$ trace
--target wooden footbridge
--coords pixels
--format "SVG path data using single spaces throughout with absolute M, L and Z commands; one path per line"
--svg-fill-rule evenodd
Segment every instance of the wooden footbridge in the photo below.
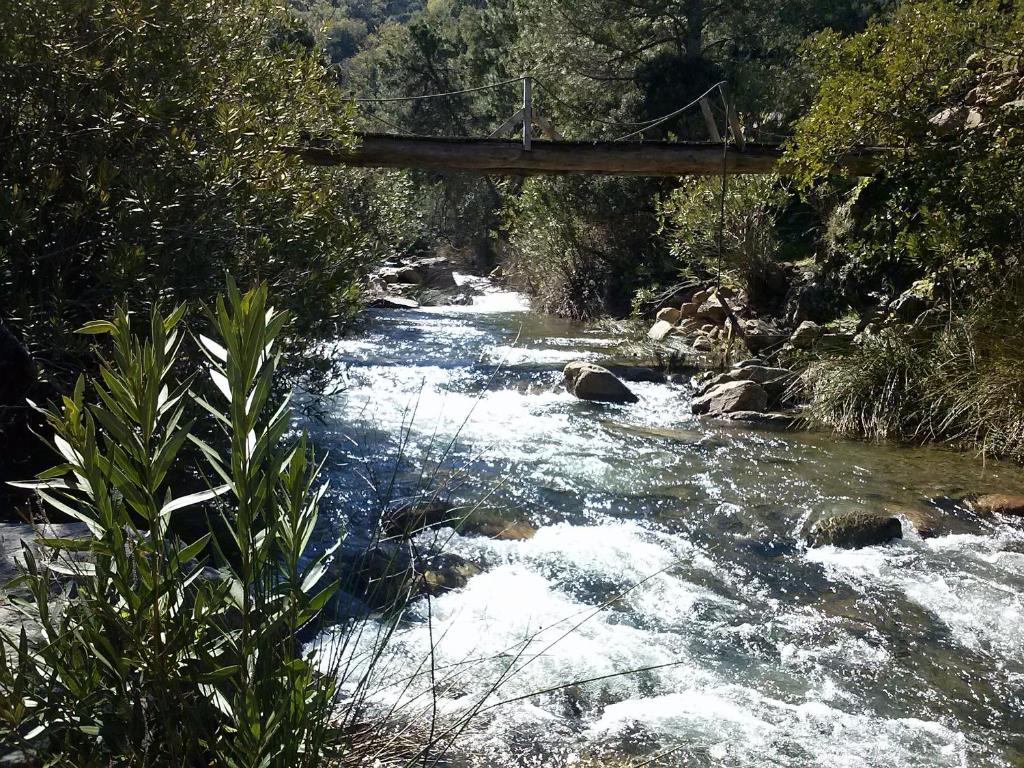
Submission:
M 418 169 L 433 171 L 471 171 L 497 175 L 521 175 L 577 173 L 586 174 L 665 176 L 740 174 L 762 174 L 785 171 L 781 161 L 782 151 L 778 145 L 747 143 L 742 150 L 732 144 L 723 150 L 722 144 L 660 141 L 633 142 L 533 140 L 531 148 L 526 150 L 519 142 L 498 139 L 438 138 L 363 133 L 358 135 L 358 143 L 352 150 L 325 143 L 312 143 L 297 147 L 286 147 L 284 151 L 301 156 L 312 165 Z M 872 148 L 837 159 L 837 171 L 853 176 L 872 176 L 884 149 Z
M 297 155 L 312 165 L 418 169 L 432 171 L 468 171 L 495 175 L 586 174 L 669 176 L 785 173 L 781 145 L 747 142 L 736 113 L 727 100 L 723 83 L 718 83 L 692 102 L 661 117 L 637 123 L 598 122 L 631 127 L 630 133 L 611 140 L 565 140 L 554 128 L 551 120 L 535 112 L 532 95 L 534 78 L 525 74 L 520 78 L 464 90 L 444 93 L 374 99 L 354 99 L 360 105 L 453 97 L 515 83 L 522 83 L 522 106 L 486 138 L 359 133 L 354 148 L 317 140 L 282 148 L 286 153 Z M 698 106 L 708 132 L 708 142 L 644 141 L 643 134 Z M 874 147 L 836 159 L 836 171 L 851 176 L 872 176 L 886 148 Z M 725 117 L 722 131 L 719 127 L 708 97 L 717 90 Z M 521 134 L 517 141 L 498 138 L 511 130 Z M 369 113 L 365 116 L 398 127 Z M 556 101 L 570 107 L 552 94 Z

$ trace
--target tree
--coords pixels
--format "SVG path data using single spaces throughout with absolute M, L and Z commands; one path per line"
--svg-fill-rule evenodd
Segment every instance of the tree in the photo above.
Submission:
M 356 306 L 355 278 L 379 248 L 365 225 L 377 218 L 351 203 L 365 177 L 341 171 L 308 168 L 278 149 L 309 134 L 327 135 L 344 144 L 352 141 L 352 113 L 309 37 L 285 9 L 268 0 L 247 1 L 27 0 L 9 5 L 0 19 L 0 214 L 0 306 L 52 377 L 67 379 L 85 363 L 85 344 L 70 332 L 89 317 L 108 312 L 122 299 L 144 309 L 160 298 L 208 299 L 227 271 L 242 281 L 267 278 L 295 318 L 295 341 L 310 341 L 336 330 Z

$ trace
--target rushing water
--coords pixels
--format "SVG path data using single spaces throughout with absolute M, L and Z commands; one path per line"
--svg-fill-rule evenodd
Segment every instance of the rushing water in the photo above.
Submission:
M 686 384 L 631 383 L 641 402 L 625 406 L 588 404 L 556 390 L 562 366 L 571 359 L 606 359 L 615 354 L 616 339 L 528 311 L 520 296 L 495 292 L 471 306 L 367 312 L 359 333 L 337 345 L 348 375 L 314 436 L 331 451 L 331 525 L 348 527 L 351 542 L 382 499 L 442 487 L 446 499 L 495 506 L 532 522 L 539 530 L 531 540 L 502 541 L 442 531 L 448 549 L 484 567 L 463 589 L 413 603 L 387 649 L 375 698 L 426 715 L 427 704 L 448 718 L 484 703 L 518 700 L 482 711 L 457 742 L 455 751 L 476 765 L 1020 766 L 1024 754 L 1024 528 L 1009 521 L 981 522 L 953 517 L 941 536 L 923 540 L 907 526 L 904 540 L 856 551 L 804 548 L 800 535 L 808 520 L 835 510 L 898 508 L 968 492 L 1024 492 L 1024 475 L 1012 468 L 934 449 L 906 449 L 843 441 L 817 433 L 782 434 L 720 425 L 691 416 Z M 433 646 L 434 700 L 424 662 Z M 329 630 L 318 641 L 327 650 L 335 637 Z

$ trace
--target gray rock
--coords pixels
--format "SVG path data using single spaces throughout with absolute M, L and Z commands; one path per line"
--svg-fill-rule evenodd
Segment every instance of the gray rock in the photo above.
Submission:
M 657 341 L 661 341 L 669 335 L 674 332 L 676 328 L 674 324 L 665 320 L 658 320 L 650 329 L 647 334 L 648 338 Z
M 698 317 L 709 321 L 717 326 L 725 322 L 728 316 L 727 310 L 723 307 L 715 297 L 711 297 L 705 301 L 700 305 L 697 313 Z
M 592 363 L 579 361 L 569 363 L 563 370 L 564 384 L 569 392 L 580 399 L 603 402 L 618 403 L 634 403 L 639 401 L 636 395 L 608 370 Z
M 720 414 L 715 417 L 732 422 L 739 422 L 751 426 L 767 427 L 775 429 L 793 429 L 796 425 L 796 417 L 788 414 L 776 412 L 736 411 L 728 414 Z
M 742 380 L 725 382 L 713 387 L 705 394 L 695 399 L 690 407 L 694 414 L 714 414 L 729 413 L 737 411 L 763 411 L 767 408 L 768 395 L 760 385 L 752 381 Z
M 924 312 L 929 308 L 929 302 L 927 298 L 913 291 L 913 289 L 904 293 L 895 300 L 890 307 L 891 315 L 902 323 L 912 323 Z
M 420 304 L 414 300 L 402 297 L 392 296 L 379 297 L 371 301 L 369 305 L 374 308 L 401 309 L 414 309 L 419 308 Z
M 808 542 L 811 547 L 830 546 L 845 548 L 858 548 L 883 544 L 894 539 L 902 538 L 902 526 L 898 517 L 869 512 L 853 512 L 825 518 L 816 522 L 812 527 L 808 536 Z
M 794 331 L 790 338 L 790 343 L 797 349 L 811 349 L 822 335 L 822 328 L 816 323 L 809 320 L 804 320 Z

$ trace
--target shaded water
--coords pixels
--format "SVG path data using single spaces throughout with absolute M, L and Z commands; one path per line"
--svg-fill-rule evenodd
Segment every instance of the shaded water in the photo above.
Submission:
M 448 549 L 484 566 L 463 590 L 413 603 L 380 668 L 377 700 L 424 712 L 435 706 L 442 715 L 516 699 L 481 713 L 455 745 L 466 762 L 482 765 L 648 764 L 653 765 L 1004 766 L 1024 763 L 1024 526 L 953 519 L 945 535 L 923 541 L 907 527 L 903 541 L 856 551 L 803 548 L 800 533 L 809 520 L 829 511 L 921 505 L 922 499 L 976 492 L 1024 492 L 1024 475 L 1017 469 L 935 449 L 906 449 L 840 441 L 822 433 L 780 434 L 717 425 L 690 415 L 688 388 L 681 384 L 631 383 L 641 402 L 623 407 L 585 403 L 554 389 L 565 361 L 614 356 L 616 339 L 531 312 L 515 294 L 491 294 L 473 306 L 366 312 L 360 333 L 338 345 L 337 355 L 349 365 L 344 388 L 314 435 L 331 453 L 331 521 L 357 532 L 385 498 L 443 486 L 445 499 L 496 507 L 528 519 L 540 529 L 529 541 L 499 541 L 442 531 Z M 423 664 L 433 643 L 437 701 L 426 695 L 430 681 Z

